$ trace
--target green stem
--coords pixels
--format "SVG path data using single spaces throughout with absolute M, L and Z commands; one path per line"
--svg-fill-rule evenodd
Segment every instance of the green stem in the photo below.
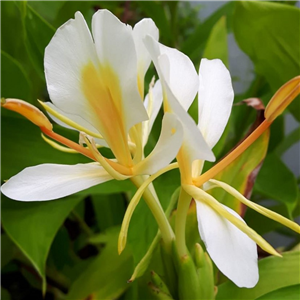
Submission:
M 149 187 L 143 192 L 143 197 L 145 201 L 152 213 L 155 218 L 161 232 L 162 237 L 165 248 L 168 253 L 171 253 L 172 249 L 172 242 L 174 239 L 174 234 L 169 222 L 157 197 L 153 191 L 152 193 Z M 131 180 L 135 185 L 138 188 L 142 185 L 144 181 L 142 177 L 140 176 L 135 176 L 137 177 L 132 177 Z
M 182 188 L 181 188 L 179 197 L 176 215 L 175 231 L 176 243 L 177 250 L 180 257 L 181 257 L 187 254 L 187 250 L 185 237 L 186 225 L 186 220 L 191 200 L 191 196 L 185 192 L 186 191 Z

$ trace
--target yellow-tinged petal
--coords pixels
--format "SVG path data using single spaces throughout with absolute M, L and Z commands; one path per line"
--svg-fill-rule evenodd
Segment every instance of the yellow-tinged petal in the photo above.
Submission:
M 212 180 L 208 181 L 215 185 L 213 186 L 215 187 L 217 186 L 222 188 L 226 191 L 244 204 L 258 212 L 263 215 L 277 222 L 282 224 L 298 233 L 300 233 L 300 226 L 296 223 L 284 217 L 277 213 L 270 210 L 251 201 L 246 198 L 231 186 L 223 182 L 212 179 Z
M 292 79 L 286 83 L 277 91 L 269 102 L 265 110 L 265 118 L 270 122 L 271 122 L 281 114 L 286 108 L 296 97 L 296 96 L 300 94 L 300 76 L 297 76 Z
M 281 257 L 281 255 L 266 241 L 258 234 L 252 229 L 243 222 L 234 216 L 221 205 L 215 198 L 203 191 L 203 190 L 192 185 L 183 185 L 183 187 L 186 191 L 188 193 L 197 201 L 203 202 L 209 206 L 215 211 L 229 221 L 248 236 L 250 238 L 258 244 L 262 249 L 271 254 L 277 256 Z
M 46 128 L 48 130 L 52 131 L 52 125 L 48 119 L 39 109 L 25 101 L 17 99 L 6 99 L 2 98 L 1 101 L 1 106 L 5 108 L 16 112 L 22 115 L 36 125 L 40 127 Z
M 126 127 L 123 112 L 124 110 L 119 80 L 117 76 L 109 66 L 96 68 L 91 62 L 82 69 L 82 88 L 85 96 L 93 110 L 98 116 L 98 128 L 109 145 L 116 157 L 122 164 L 129 166 L 132 162 L 132 161 L 128 145 Z

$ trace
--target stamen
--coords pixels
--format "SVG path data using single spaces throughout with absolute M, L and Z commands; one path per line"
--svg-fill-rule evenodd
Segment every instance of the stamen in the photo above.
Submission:
M 80 125 L 68 118 L 60 114 L 52 108 L 46 104 L 46 103 L 39 100 L 38 100 L 39 102 L 47 112 L 55 117 L 64 123 L 80 131 L 82 131 L 91 136 L 98 138 L 103 139 L 103 138 L 100 134 L 93 132 L 86 128 Z
M 281 257 L 281 255 L 266 241 L 258 234 L 245 223 L 233 215 L 222 206 L 215 198 L 203 191 L 203 190 L 192 185 L 183 185 L 183 187 L 186 191 L 188 193 L 197 201 L 201 201 L 211 207 L 214 211 L 220 215 L 225 218 L 239 229 L 255 242 L 264 250 L 273 255 Z
M 130 134 L 131 138 L 135 144 L 135 151 L 133 160 L 134 164 L 135 164 L 141 161 L 143 157 L 143 149 L 140 137 L 137 130 L 136 126 L 133 126 L 130 130 Z
M 46 116 L 37 108 L 29 103 L 19 99 L 9 99 L 1 98 L 1 106 L 5 108 L 16 112 L 22 115 L 36 125 L 40 127 L 43 127 L 51 131 L 53 127 L 52 126 L 52 125 Z
M 277 213 L 270 210 L 251 201 L 246 198 L 231 186 L 223 182 L 212 179 L 212 180 L 208 181 L 214 184 L 212 188 L 216 187 L 220 187 L 222 188 L 241 202 L 259 213 L 271 219 L 280 223 L 298 233 L 300 233 L 300 226 L 296 223 L 284 217 Z
M 97 161 L 94 156 L 92 152 L 88 149 L 87 149 L 80 145 L 50 130 L 41 127 L 41 131 L 48 136 L 60 143 L 68 147 L 73 149 L 78 152 L 86 156 L 95 161 Z
M 93 154 L 96 159 L 109 174 L 113 177 L 118 180 L 124 180 L 128 178 L 128 174 L 130 176 L 132 175 L 131 170 L 128 170 L 130 169 L 123 166 L 122 166 L 117 163 L 110 160 L 102 156 L 99 152 L 96 147 L 96 145 L 93 139 L 90 141 L 86 136 L 85 138 L 85 142 Z
M 57 150 L 62 151 L 60 152 L 73 153 L 77 153 L 79 152 L 75 150 L 67 147 L 62 146 L 55 142 L 49 139 L 48 139 L 42 132 L 41 135 L 44 141 Z
M 128 207 L 127 207 L 123 220 L 119 236 L 118 243 L 118 253 L 121 254 L 123 250 L 124 250 L 126 245 L 127 239 L 128 230 L 130 221 L 134 211 L 140 200 L 143 194 L 147 188 L 150 183 L 163 174 L 168 171 L 178 168 L 178 163 L 173 163 L 160 170 L 146 179 L 136 192 L 134 196 L 131 200 Z
M 240 155 L 250 146 L 252 145 L 254 141 L 260 137 L 269 127 L 271 124 L 271 122 L 264 120 L 246 139 L 231 152 L 224 158 L 210 169 L 208 171 L 196 178 L 193 178 L 193 183 L 197 186 L 201 186 L 206 182 L 211 179 L 224 169 Z

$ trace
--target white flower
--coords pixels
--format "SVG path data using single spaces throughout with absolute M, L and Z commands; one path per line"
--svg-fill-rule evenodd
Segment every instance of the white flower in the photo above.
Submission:
M 68 165 L 45 164 L 28 168 L 8 180 L 2 187 L 2 192 L 10 198 L 23 201 L 40 201 L 60 198 L 114 178 L 120 180 L 139 175 L 152 174 L 165 167 L 174 159 L 181 145 L 183 133 L 181 125 L 174 114 L 164 115 L 160 138 L 150 155 L 144 158 L 143 149 L 147 141 L 152 126 L 162 102 L 161 86 L 159 81 L 151 88 L 144 104 L 144 77 L 151 60 L 142 40 L 146 34 L 151 35 L 154 40 L 158 40 L 158 30 L 151 19 L 145 19 L 136 24 L 134 28 L 121 22 L 107 10 L 98 10 L 92 18 L 92 35 L 81 13 L 77 12 L 74 19 L 68 21 L 58 29 L 46 49 L 44 61 L 47 86 L 52 103 L 41 103 L 53 119 L 61 125 L 80 131 L 83 139 L 88 148 L 67 139 L 52 131 L 52 126 L 45 116 L 34 107 L 20 100 L 8 99 L 2 102 L 2 106 L 19 112 L 37 124 L 45 135 L 68 147 L 89 157 L 96 162 L 86 164 Z M 110 160 L 102 156 L 97 149 L 97 145 L 108 146 L 115 156 L 115 160 Z M 36 122 L 36 118 L 43 119 L 42 123 Z
M 182 187 L 196 202 L 196 206 L 199 232 L 210 256 L 218 268 L 239 287 L 252 287 L 256 285 L 259 277 L 258 272 L 256 243 L 273 255 L 279 255 L 274 249 L 244 222 L 238 214 L 231 209 L 223 205 L 205 191 L 220 186 L 239 200 L 260 213 L 285 225 L 298 232 L 300 227 L 291 221 L 250 201 L 227 184 L 214 180 L 209 176 L 204 177 L 200 176 L 204 160 L 215 160 L 211 150 L 218 141 L 224 130 L 230 114 L 234 96 L 229 72 L 219 59 L 212 60 L 202 59 L 198 76 L 192 63 L 187 56 L 175 49 L 168 48 L 154 40 L 151 36 L 147 36 L 144 41 L 150 53 L 161 81 L 163 89 L 165 112 L 176 114 L 184 129 L 184 137 L 182 146 L 177 156 L 177 160 L 180 168 Z M 198 126 L 186 112 L 195 98 L 198 90 Z M 214 166 L 214 171 L 223 169 L 221 163 Z M 271 124 L 267 121 L 260 130 L 264 130 Z

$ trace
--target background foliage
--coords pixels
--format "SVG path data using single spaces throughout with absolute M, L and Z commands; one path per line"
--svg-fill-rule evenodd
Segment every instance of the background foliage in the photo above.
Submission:
M 89 24 L 94 11 L 101 8 L 108 8 L 123 21 L 133 25 L 143 17 L 151 17 L 159 28 L 161 42 L 169 46 L 178 48 L 189 56 L 198 68 L 201 58 L 221 58 L 230 71 L 238 61 L 229 58 L 228 35 L 232 33 L 240 48 L 253 62 L 255 69 L 252 82 L 247 90 L 235 95 L 235 103 L 240 104 L 243 99 L 258 97 L 266 104 L 274 92 L 284 83 L 300 73 L 300 12 L 293 2 L 224 2 L 220 8 L 203 20 L 198 17 L 198 11 L 208 4 L 204 2 L 152 1 L 39 1 L 28 2 L 6 1 L 1 3 L 1 97 L 21 98 L 39 107 L 37 99 L 48 100 L 43 67 L 44 50 L 57 28 L 80 10 Z M 49 299 L 155 299 L 151 282 L 150 269 L 163 276 L 161 252 L 155 244 L 144 268 L 146 273 L 133 283 L 127 283 L 133 272 L 134 268 L 145 254 L 157 232 L 157 226 L 149 210 L 143 202 L 139 204 L 131 222 L 128 247 L 120 257 L 117 253 L 117 237 L 124 212 L 135 189 L 130 182 L 113 181 L 84 191 L 64 199 L 42 203 L 24 203 L 13 201 L 2 196 L 1 246 L 2 250 L 2 299 L 42 299 L 42 292 Z M 285 131 L 285 116 L 280 116 L 272 126 L 271 131 L 263 136 L 242 156 L 219 176 L 250 197 L 253 185 L 252 200 L 261 203 L 290 218 L 299 217 L 299 174 L 294 174 L 281 158 L 299 139 L 300 103 L 298 99 L 288 108 L 298 126 L 287 135 Z M 2 110 L 2 182 L 28 166 L 44 163 L 59 163 L 72 164 L 88 161 L 80 155 L 60 153 L 41 140 L 39 129 L 16 114 Z M 224 277 L 218 276 L 216 283 L 219 287 L 218 299 L 279 299 L 284 295 L 285 299 L 294 299 L 299 291 L 299 257 L 297 252 L 287 252 L 282 260 L 271 256 L 260 261 L 260 283 L 253 289 L 239 289 Z M 276 235 L 275 246 L 285 251 L 292 250 L 299 242 L 299 238 L 290 231 L 252 211 L 244 209 L 220 191 L 216 190 L 215 195 L 219 200 L 231 206 L 245 216 L 246 222 L 260 234 Z M 224 135 L 214 150 L 217 158 L 221 158 L 243 138 L 260 113 L 248 105 L 243 104 L 233 106 L 231 118 Z M 154 184 L 164 209 L 168 207 L 172 195 L 179 185 L 179 171 L 173 171 L 156 180 Z M 192 205 L 189 214 L 187 233 L 189 246 L 200 241 L 196 228 L 195 212 Z M 159 133 L 161 117 L 160 113 L 147 146 L 147 152 L 152 149 Z M 76 134 L 56 126 L 55 130 L 76 141 Z M 192 117 L 197 118 L 197 106 L 195 101 L 190 110 Z M 146 88 L 154 72 L 152 66 L 146 76 Z M 258 169 L 265 160 L 254 185 L 253 171 Z M 176 215 L 175 209 L 170 216 L 171 224 Z M 295 164 L 299 164 L 299 157 L 294 157 Z M 233 78 L 240 82 L 244 78 Z M 260 250 L 261 257 L 267 255 Z

